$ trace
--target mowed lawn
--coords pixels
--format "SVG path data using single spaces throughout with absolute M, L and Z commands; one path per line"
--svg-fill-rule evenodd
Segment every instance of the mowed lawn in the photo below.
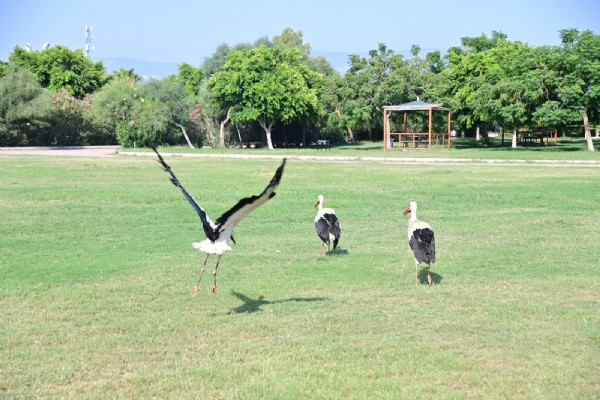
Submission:
M 600 169 L 590 167 L 401 165 L 370 162 L 334 163 L 288 162 L 277 196 L 246 218 L 235 231 L 237 245 L 221 259 L 216 296 L 211 293 L 213 258 L 194 299 L 190 297 L 203 258 L 190 244 L 203 238 L 198 217 L 153 158 L 80 158 L 0 156 L 0 398 L 76 398 L 371 399 L 467 398 L 598 399 L 600 389 Z M 261 192 L 280 162 L 168 158 L 181 182 L 215 219 L 242 197 Z M 407 217 L 401 215 L 410 200 L 418 201 L 420 217 L 435 229 L 439 261 L 431 267 L 435 284 L 415 286 L 415 266 L 406 238 Z M 325 206 L 335 208 L 342 226 L 341 244 L 331 257 L 321 256 L 313 222 L 317 194 L 325 195 Z M 420 280 L 426 281 L 426 268 L 420 268 Z

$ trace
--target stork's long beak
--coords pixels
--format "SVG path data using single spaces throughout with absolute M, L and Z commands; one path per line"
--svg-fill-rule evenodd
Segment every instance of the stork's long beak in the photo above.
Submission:
M 411 210 L 409 206 L 405 211 L 404 210 L 403 216 L 407 216 L 406 215 L 411 212 Z
M 314 206 L 315 209 L 319 204 L 320 203 L 318 199 Z

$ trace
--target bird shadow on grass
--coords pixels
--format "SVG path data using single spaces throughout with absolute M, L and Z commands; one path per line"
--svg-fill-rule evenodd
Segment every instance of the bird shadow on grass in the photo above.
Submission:
M 253 313 L 259 311 L 263 311 L 261 307 L 265 305 L 277 304 L 281 303 L 290 302 L 310 302 L 323 301 L 327 298 L 316 297 L 312 298 L 293 298 L 278 300 L 272 300 L 274 301 L 266 300 L 262 295 L 255 299 L 249 297 L 241 293 L 236 292 L 232 290 L 232 294 L 242 301 L 243 304 L 230 310 L 227 315 L 245 313 Z
M 420 270 L 418 274 L 418 279 L 420 284 L 428 284 L 427 273 L 427 268 L 425 267 L 421 269 Z M 432 286 L 434 284 L 440 284 L 443 279 L 443 277 L 435 272 L 431 271 Z
M 342 249 L 344 248 L 337 247 L 335 250 L 331 250 L 328 254 L 327 252 L 326 255 L 334 256 L 343 255 L 348 255 L 349 253 L 350 252 L 346 249 Z

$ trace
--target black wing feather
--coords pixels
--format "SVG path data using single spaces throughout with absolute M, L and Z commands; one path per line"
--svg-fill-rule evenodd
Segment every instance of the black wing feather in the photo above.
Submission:
M 341 230 L 339 225 L 339 221 L 336 215 L 329 213 L 325 213 L 319 218 L 315 224 L 315 226 L 317 233 L 321 240 L 327 244 L 331 243 L 329 235 L 333 235 L 335 239 L 333 244 L 335 249 L 339 240 L 341 234 Z
M 158 156 L 158 161 L 162 166 L 164 170 L 168 173 L 170 180 L 174 185 L 180 189 L 188 201 L 192 206 L 200 217 L 202 224 L 206 237 L 213 241 L 218 237 L 216 230 L 212 227 L 210 222 L 210 218 L 202 208 L 180 183 L 168 164 L 164 160 L 155 147 L 151 147 Z
M 423 229 L 415 229 L 412 233 L 411 239 L 409 240 L 409 244 L 417 260 L 421 263 L 435 263 L 436 250 L 435 249 L 435 241 L 434 232 L 430 229 L 427 228 Z
M 217 227 L 216 230 L 218 236 L 224 231 L 231 229 L 247 215 L 255 209 L 276 195 L 275 190 L 279 184 L 283 173 L 286 162 L 285 157 L 276 171 L 272 179 L 263 191 L 258 195 L 244 198 L 223 214 L 216 220 Z
M 329 244 L 329 224 L 327 220 L 325 218 L 321 217 L 315 223 L 315 225 L 316 231 L 320 239 L 327 244 Z
M 341 230 L 337 216 L 334 214 L 328 214 L 326 215 L 331 215 L 332 217 L 330 221 L 332 225 L 331 230 L 331 232 L 335 238 L 333 244 L 333 249 L 335 249 L 336 248 L 338 243 L 341 236 Z
M 231 208 L 220 216 L 216 221 L 217 225 L 221 225 L 227 221 L 232 215 L 246 206 L 253 203 L 262 197 L 266 195 L 269 190 L 269 192 L 267 200 L 275 196 L 276 194 L 273 190 L 277 187 L 281 179 L 285 165 L 287 159 L 283 159 L 282 163 L 277 169 L 275 174 L 265 189 L 259 195 L 255 195 L 250 197 L 243 198 L 236 204 Z

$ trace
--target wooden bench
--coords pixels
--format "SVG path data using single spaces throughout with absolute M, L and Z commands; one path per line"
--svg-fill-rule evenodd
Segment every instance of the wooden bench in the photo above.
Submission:
M 316 149 L 319 150 L 323 150 L 325 149 L 330 150 L 330 141 L 328 140 L 317 140 L 315 146 Z
M 525 146 L 530 145 L 543 144 L 544 135 L 542 132 L 532 131 L 522 131 L 517 133 L 517 143 Z

